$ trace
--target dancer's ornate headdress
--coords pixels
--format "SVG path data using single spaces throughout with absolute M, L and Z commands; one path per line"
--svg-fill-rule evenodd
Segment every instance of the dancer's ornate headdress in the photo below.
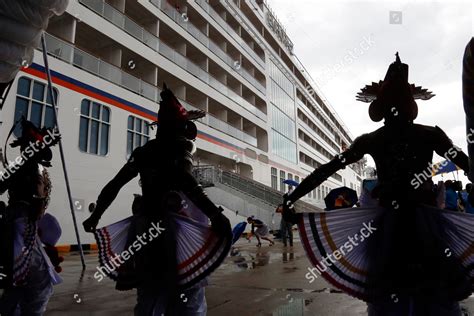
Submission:
M 21 124 L 21 136 L 14 140 L 10 145 L 12 148 L 19 147 L 22 152 L 26 150 L 27 147 L 35 145 L 35 149 L 31 148 L 31 152 L 35 153 L 29 158 L 46 167 L 51 167 L 52 153 L 50 148 L 59 143 L 61 136 L 51 128 L 38 128 L 32 122 L 27 120 L 24 117 L 17 121 L 10 131 L 5 144 L 3 163 L 6 167 L 6 144 L 14 129 L 16 128 L 17 124 Z M 45 139 L 47 135 L 49 139 Z
M 193 110 L 187 111 L 175 96 L 171 90 L 167 88 L 166 84 L 164 84 L 163 90 L 160 95 L 161 97 L 160 108 L 158 112 L 158 119 L 157 124 L 161 130 L 170 130 L 183 131 L 187 139 L 194 139 L 197 133 L 197 129 L 195 125 L 192 121 L 204 117 L 206 113 L 200 110 Z
M 383 81 L 375 82 L 362 88 L 360 92 L 356 95 L 356 99 L 362 102 L 371 103 L 369 110 L 369 114 L 372 120 L 377 122 L 383 119 L 394 106 L 398 112 L 402 112 L 408 120 L 412 121 L 416 118 L 418 111 L 417 105 L 415 99 L 427 100 L 431 99 L 435 95 L 430 91 L 414 84 L 408 84 L 409 65 L 402 63 L 397 52 L 396 55 L 396 61 L 391 64 Z

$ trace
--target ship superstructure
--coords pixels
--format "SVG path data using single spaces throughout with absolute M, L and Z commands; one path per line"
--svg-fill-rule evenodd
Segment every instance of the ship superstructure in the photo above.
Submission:
M 299 182 L 315 168 L 331 159 L 350 145 L 353 140 L 349 132 L 294 54 L 293 44 L 266 2 L 251 0 L 195 0 L 191 1 L 153 0 L 71 0 L 66 13 L 51 20 L 46 37 L 59 111 L 59 119 L 70 176 L 76 214 L 79 222 L 88 217 L 88 204 L 94 202 L 100 190 L 127 160 L 131 152 L 154 136 L 154 131 L 147 125 L 156 119 L 162 84 L 166 82 L 187 109 L 202 109 L 209 115 L 197 122 L 199 131 L 195 159 L 197 170 L 208 171 L 212 165 L 213 179 L 238 191 L 226 207 L 230 211 L 246 216 L 257 203 L 250 206 L 241 200 L 259 198 L 268 201 L 264 194 L 275 196 L 276 191 L 285 192 L 290 188 L 282 182 L 288 178 Z M 1 141 L 4 142 L 9 130 L 18 118 L 25 116 L 38 125 L 49 126 L 53 124 L 51 98 L 47 91 L 41 52 L 37 50 L 34 61 L 17 76 L 1 113 Z M 57 154 L 52 169 L 54 192 L 49 211 L 59 218 L 64 233 L 60 243 L 75 243 L 60 162 Z M 347 186 L 359 192 L 364 161 L 340 171 L 304 198 L 305 202 L 323 207 L 322 199 L 332 188 Z M 104 217 L 104 224 L 129 216 L 133 193 L 140 193 L 138 179 L 124 189 Z M 273 218 L 268 211 L 254 210 L 261 217 Z M 85 242 L 92 242 L 91 236 L 82 233 Z M 10 160 L 17 154 L 13 150 L 8 153 Z

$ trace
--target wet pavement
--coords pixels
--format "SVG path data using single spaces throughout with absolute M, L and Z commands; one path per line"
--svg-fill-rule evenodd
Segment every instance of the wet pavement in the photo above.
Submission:
M 333 289 L 321 278 L 310 284 L 305 277 L 309 263 L 300 244 L 296 243 L 293 248 L 285 248 L 279 243 L 271 247 L 265 241 L 261 248 L 257 248 L 254 240 L 251 244 L 245 240 L 240 240 L 232 254 L 218 270 L 211 276 L 207 290 L 208 316 L 233 315 L 243 316 L 250 315 L 319 315 L 323 316 L 352 315 L 367 315 L 365 304 Z M 105 279 L 100 283 L 93 277 L 97 264 L 97 257 L 95 253 L 86 253 L 87 270 L 81 278 L 80 257 L 76 254 L 67 255 L 64 263 L 62 276 L 66 281 L 55 288 L 55 293 L 50 302 L 46 316 L 61 315 L 111 315 L 115 316 L 132 315 L 135 302 L 135 291 L 119 292 L 114 289 L 114 282 Z M 474 312 L 474 296 L 462 304 Z

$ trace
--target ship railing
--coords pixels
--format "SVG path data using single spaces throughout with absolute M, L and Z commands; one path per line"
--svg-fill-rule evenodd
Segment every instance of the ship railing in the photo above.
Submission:
M 89 72 L 118 85 L 128 90 L 132 91 L 153 101 L 157 102 L 159 94 L 156 87 L 123 71 L 119 68 L 108 63 L 84 51 L 49 34 L 46 34 L 46 40 L 49 54 Z
M 208 112 L 205 117 L 197 120 L 203 124 L 211 127 L 222 132 L 240 140 L 256 147 L 258 146 L 258 142 L 256 138 L 237 128 L 217 118 Z M 183 106 L 188 110 L 201 110 L 193 105 L 191 105 L 188 101 L 180 100 Z
M 334 129 L 331 131 L 329 127 L 325 124 L 330 124 L 328 123 L 324 124 L 324 122 L 305 104 L 298 98 L 295 99 L 297 99 L 297 103 L 302 107 L 309 113 L 310 113 L 313 118 L 314 121 L 315 119 L 318 123 L 316 124 L 327 134 L 332 136 L 327 136 L 329 137 L 335 141 L 336 139 L 336 133 Z M 318 112 L 319 114 L 321 113 L 319 112 Z
M 183 18 L 183 15 L 179 13 L 176 9 L 171 7 L 167 2 L 163 2 L 159 6 L 155 0 L 150 0 L 150 2 L 160 9 L 175 22 L 188 32 L 195 38 L 223 61 L 235 71 L 245 78 L 249 82 L 262 93 L 265 94 L 266 89 L 262 83 L 261 83 L 243 67 L 241 67 L 239 62 L 235 60 L 225 52 L 218 45 L 191 23 Z
M 266 119 L 266 114 L 261 111 L 257 108 L 244 99 L 239 95 L 231 89 L 212 76 L 207 72 L 197 65 L 182 55 L 177 52 L 176 50 L 161 42 L 159 46 L 159 53 L 176 64 L 180 66 L 207 84 L 213 87 L 221 93 L 251 113 L 265 121 Z
M 72 64 L 82 69 L 136 93 L 155 102 L 159 102 L 161 89 L 148 83 L 125 72 L 119 68 L 110 64 L 71 45 L 49 34 L 46 34 L 46 41 L 49 54 L 70 64 Z M 208 113 L 206 117 L 200 120 L 202 123 L 256 147 L 257 147 L 257 139 L 254 137 L 222 121 Z M 184 100 L 180 100 L 187 109 L 199 109 Z
M 248 54 L 252 56 L 257 63 L 263 68 L 265 68 L 265 63 L 263 59 L 241 38 L 241 36 L 236 33 L 228 24 L 209 4 L 206 0 L 195 0 L 196 3 L 218 24 L 242 47 Z
M 266 114 L 250 103 L 231 89 L 213 77 L 208 73 L 186 57 L 180 54 L 130 19 L 108 4 L 102 1 L 92 0 L 80 0 L 78 1 L 108 20 L 159 53 L 201 80 L 226 96 L 230 99 L 261 119 L 266 121 Z M 144 91 L 149 94 L 151 91 L 148 87 Z M 136 86 L 134 86 L 131 91 L 137 91 Z
M 203 166 L 195 166 L 193 172 L 194 175 L 200 184 L 206 187 L 224 185 L 243 193 L 250 197 L 258 200 L 261 202 L 276 208 L 283 200 L 283 193 L 256 181 L 232 172 L 222 170 L 214 166 L 208 165 Z M 298 212 L 319 212 L 323 210 L 311 204 L 299 200 L 295 205 Z

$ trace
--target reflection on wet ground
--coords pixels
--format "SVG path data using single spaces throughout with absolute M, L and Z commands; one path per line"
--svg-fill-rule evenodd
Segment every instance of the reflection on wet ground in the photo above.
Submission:
M 249 270 L 256 269 L 259 267 L 263 267 L 277 261 L 288 262 L 292 262 L 295 258 L 295 254 L 293 248 L 288 248 L 278 249 L 278 251 L 271 251 L 274 249 L 258 248 L 253 251 L 247 248 L 239 247 L 238 246 L 232 248 L 230 252 L 230 260 L 224 264 L 227 266 L 232 264 L 230 262 L 234 263 L 234 267 L 229 267 L 230 271 L 228 272 L 233 272 L 241 270 Z
M 367 315 L 365 303 L 348 296 L 341 291 L 333 288 L 321 278 L 310 284 L 304 275 L 309 263 L 299 242 L 293 247 L 284 247 L 279 243 L 272 247 L 267 246 L 257 247 L 244 241 L 240 241 L 236 244 L 227 260 L 223 269 L 219 269 L 212 278 L 212 281 L 207 293 L 211 294 L 218 293 L 226 297 L 221 301 L 217 299 L 208 297 L 210 316 L 219 315 L 224 315 L 229 312 L 233 315 L 272 315 L 284 316 L 319 315 L 323 316 L 330 315 Z M 465 305 L 471 305 L 471 310 L 474 306 L 474 299 L 465 301 Z
M 365 304 L 334 289 L 321 278 L 310 284 L 304 275 L 309 263 L 299 242 L 293 247 L 283 247 L 280 242 L 271 247 L 264 245 L 260 248 L 255 247 L 255 243 L 248 243 L 244 240 L 240 240 L 224 263 L 209 279 L 209 285 L 205 291 L 208 305 L 208 316 L 234 316 L 261 315 L 296 316 L 307 315 L 328 316 L 367 315 Z M 66 315 L 71 316 L 93 315 L 118 316 L 133 315 L 133 308 L 136 302 L 136 291 L 121 292 L 114 290 L 115 283 L 105 279 L 99 283 L 93 277 L 98 262 L 96 252 L 91 252 L 86 255 L 87 269 L 82 278 L 79 255 L 73 253 L 66 256 L 61 275 L 66 281 L 55 288 L 55 293 L 49 305 L 46 316 Z M 474 297 L 463 303 L 474 311 Z

